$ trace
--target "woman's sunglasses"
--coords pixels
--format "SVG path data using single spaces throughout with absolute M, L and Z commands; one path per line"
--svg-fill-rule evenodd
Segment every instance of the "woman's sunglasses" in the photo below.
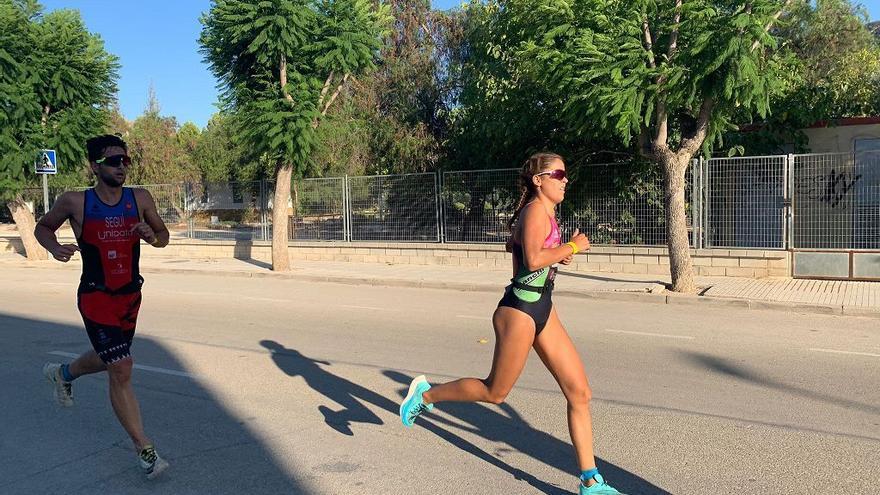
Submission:
M 128 167 L 131 165 L 131 160 L 129 156 L 124 154 L 114 155 L 105 157 L 94 161 L 100 165 L 104 165 L 116 168 L 123 166 Z
M 551 179 L 562 180 L 567 177 L 566 171 L 562 169 L 553 169 L 555 170 L 542 172 L 535 174 L 535 177 L 543 175 L 548 175 Z

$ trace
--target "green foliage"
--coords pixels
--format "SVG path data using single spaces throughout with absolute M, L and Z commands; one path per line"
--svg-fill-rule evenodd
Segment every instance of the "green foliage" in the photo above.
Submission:
M 225 110 L 235 115 L 235 139 L 246 146 L 252 157 L 263 157 L 286 166 L 294 166 L 297 176 L 303 173 L 317 141 L 316 129 L 334 90 L 343 84 L 346 76 L 356 75 L 373 67 L 387 15 L 387 7 L 373 8 L 369 0 L 341 0 L 313 2 L 302 0 L 256 1 L 234 0 L 216 0 L 207 14 L 202 17 L 203 29 L 200 42 L 205 59 L 224 86 L 223 101 Z
M 265 160 L 261 161 L 250 160 L 250 154 L 245 151 L 242 146 L 234 140 L 234 127 L 231 116 L 223 113 L 218 113 L 211 118 L 206 127 L 201 133 L 197 143 L 191 155 L 193 162 L 199 170 L 199 180 L 209 182 L 242 181 L 251 181 L 267 177 L 269 173 L 264 164 Z
M 744 154 L 778 153 L 782 144 L 793 144 L 796 152 L 808 152 L 806 138 L 800 130 L 820 120 L 831 121 L 841 118 L 880 115 L 880 45 L 867 26 L 867 13 L 848 0 L 820 0 L 814 3 L 801 0 L 794 3 L 777 32 L 786 55 L 779 67 L 774 68 L 784 80 L 784 92 L 772 100 L 773 115 L 765 120 L 743 112 L 739 120 L 748 123 L 756 120 L 761 123 L 742 135 L 732 136 L 732 142 L 742 144 Z
M 473 1 L 457 17 L 459 39 L 453 39 L 449 66 L 458 91 L 451 115 L 451 126 L 446 167 L 456 169 L 489 169 L 503 167 L 517 167 L 534 151 L 552 150 L 562 154 L 572 164 L 610 158 L 618 153 L 628 151 L 618 138 L 597 128 L 575 132 L 563 116 L 564 104 L 569 95 L 560 95 L 547 82 L 545 73 L 534 75 L 525 70 L 527 66 L 516 54 L 527 38 L 526 32 L 513 26 L 508 3 Z
M 195 179 L 198 175 L 198 171 L 192 160 L 192 153 L 196 145 L 198 129 L 191 123 L 179 130 L 176 119 L 172 117 L 164 117 L 154 112 L 148 111 L 133 122 L 127 138 L 129 153 L 132 157 L 132 166 L 128 172 L 128 181 L 133 184 L 142 184 L 180 182 Z
M 770 112 L 770 98 L 782 90 L 780 75 L 772 69 L 777 41 L 765 29 L 783 6 L 782 1 L 766 0 L 742 3 L 701 0 L 685 2 L 677 13 L 675 3 L 646 0 L 627 2 L 592 0 L 569 2 L 561 0 L 509 0 L 501 14 L 506 39 L 521 71 L 548 84 L 558 100 L 562 102 L 566 120 L 577 132 L 588 132 L 597 127 L 615 134 L 627 143 L 641 135 L 654 135 L 667 114 L 673 130 L 669 147 L 676 148 L 685 136 L 692 136 L 702 105 L 711 102 L 706 145 L 711 146 L 731 124 L 732 117 L 741 107 L 764 117 Z M 677 33 L 675 49 L 671 49 L 673 31 Z M 681 22 L 674 23 L 678 13 Z
M 31 165 L 39 148 L 56 149 L 59 162 L 59 175 L 53 178 L 54 185 L 62 186 L 82 183 L 88 174 L 85 164 L 85 139 L 106 129 L 107 111 L 115 92 L 118 66 L 117 59 L 105 51 L 101 38 L 88 32 L 78 13 L 70 10 L 59 10 L 43 15 L 39 4 L 31 0 L 0 0 L 0 106 L 3 110 L 0 114 L 0 190 L 6 200 L 26 186 L 37 184 Z

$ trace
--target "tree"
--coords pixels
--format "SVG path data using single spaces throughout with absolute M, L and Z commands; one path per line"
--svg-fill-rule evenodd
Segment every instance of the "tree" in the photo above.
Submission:
M 341 94 L 348 97 L 328 112 L 319 130 L 318 145 L 313 155 L 316 175 L 413 173 L 435 170 L 445 156 L 450 128 L 451 80 L 446 55 L 449 42 L 455 42 L 450 35 L 456 24 L 453 15 L 431 10 L 429 0 L 388 0 L 393 21 L 390 33 L 384 40 L 376 70 L 359 78 Z
M 586 134 L 600 130 L 615 134 L 626 143 L 635 142 L 638 153 L 662 168 L 664 177 L 664 205 L 673 291 L 695 292 L 686 221 L 684 186 L 688 164 L 698 149 L 710 150 L 731 125 L 732 118 L 740 108 L 746 108 L 763 117 L 769 112 L 770 97 L 781 90 L 775 39 L 769 31 L 790 1 L 762 0 L 739 2 L 704 0 L 659 2 L 655 0 L 617 1 L 507 0 L 492 21 L 498 23 L 506 36 L 497 40 L 498 44 L 514 43 L 512 51 L 523 74 L 548 85 L 562 105 L 563 115 L 571 131 Z
M 106 131 L 108 133 L 117 135 L 126 140 L 131 129 L 131 123 L 125 119 L 124 115 L 123 115 L 119 106 L 118 100 L 114 100 L 110 106 L 108 119 L 108 123 Z
M 203 182 L 218 182 L 231 180 L 235 175 L 235 170 L 241 166 L 243 151 L 238 148 L 233 140 L 230 118 L 226 115 L 219 113 L 211 117 L 207 125 L 200 135 L 192 154 L 193 160 L 199 171 L 199 179 Z
M 191 180 L 198 176 L 198 170 L 191 157 L 200 130 L 194 125 L 190 123 L 179 130 L 176 118 L 160 116 L 160 105 L 151 86 L 147 106 L 143 114 L 132 122 L 128 137 L 129 152 L 132 157 L 132 166 L 128 173 L 130 182 L 138 184 L 150 184 L 180 182 Z
M 782 72 L 785 82 L 785 91 L 771 101 L 772 115 L 765 119 L 758 119 L 759 125 L 749 125 L 749 132 L 734 135 L 728 140 L 740 145 L 748 154 L 765 154 L 779 151 L 783 145 L 794 143 L 797 152 L 808 152 L 806 136 L 800 131 L 818 121 L 832 121 L 839 118 L 880 115 L 880 42 L 869 30 L 866 11 L 847 0 L 821 0 L 814 2 L 798 0 L 792 3 L 784 18 L 785 22 L 774 30 L 784 51 L 790 55 L 786 61 L 787 68 Z M 738 121 L 750 124 L 756 119 L 744 111 Z
M 12 213 L 29 259 L 44 258 L 45 254 L 33 238 L 34 217 L 27 207 L 22 192 L 26 187 L 37 185 L 36 176 L 30 169 L 38 149 L 45 148 L 55 149 L 60 165 L 59 175 L 52 179 L 56 185 L 81 184 L 86 176 L 84 144 L 87 138 L 103 131 L 107 124 L 107 112 L 116 89 L 118 62 L 114 56 L 106 52 L 101 38 L 88 32 L 78 13 L 70 10 L 59 10 L 43 15 L 39 4 L 32 0 L 0 0 L 0 103 L 0 194 Z
M 252 0 L 214 0 L 210 10 L 201 19 L 203 26 L 200 42 L 205 59 L 224 87 L 222 98 L 225 109 L 235 115 L 237 141 L 247 144 L 254 157 L 266 155 L 275 163 L 275 192 L 273 200 L 273 232 L 272 247 L 273 269 L 279 271 L 290 270 L 287 246 L 291 179 L 295 174 L 298 178 L 306 168 L 316 141 L 316 130 L 342 90 L 351 79 L 374 66 L 387 20 L 387 8 L 381 4 L 374 9 L 371 0 L 278 0 L 273 2 Z

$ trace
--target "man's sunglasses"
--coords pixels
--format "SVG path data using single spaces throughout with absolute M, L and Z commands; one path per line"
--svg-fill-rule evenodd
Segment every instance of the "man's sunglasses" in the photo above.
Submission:
M 105 157 L 94 161 L 100 165 L 104 165 L 116 168 L 123 166 L 128 167 L 131 165 L 131 160 L 129 156 L 124 154 L 119 154 Z
M 542 172 L 535 174 L 535 177 L 543 175 L 548 175 L 551 179 L 562 180 L 567 177 L 566 171 L 562 169 L 553 169 L 555 170 Z

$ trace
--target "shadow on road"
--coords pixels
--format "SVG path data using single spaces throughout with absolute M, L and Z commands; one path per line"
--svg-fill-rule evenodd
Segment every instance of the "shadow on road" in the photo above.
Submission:
M 562 441 L 551 435 L 533 428 L 519 414 L 513 407 L 507 404 L 502 404 L 496 408 L 479 403 L 450 403 L 438 403 L 434 409 L 450 415 L 461 423 L 453 422 L 432 414 L 418 420 L 417 424 L 445 438 L 441 425 L 466 431 L 493 442 L 505 443 L 511 449 L 564 472 L 578 473 L 573 447 L 569 442 Z M 608 481 L 619 490 L 630 495 L 669 495 L 667 491 L 628 471 L 597 457 L 597 466 Z M 507 471 L 545 493 L 570 493 L 557 487 L 548 485 L 509 466 Z M 402 398 L 405 394 L 413 377 L 391 370 L 385 370 L 383 374 L 403 386 L 399 392 Z M 453 439 L 448 439 L 452 444 L 493 464 L 497 458 L 482 451 L 476 452 L 467 447 L 471 444 L 461 445 Z M 564 410 L 560 409 L 560 415 L 564 417 Z
M 573 272 L 564 270 L 559 270 L 558 274 L 560 275 L 599 281 L 610 282 L 624 282 L 633 283 L 656 284 L 666 286 L 670 285 L 668 283 L 661 280 L 651 279 L 642 280 L 638 279 L 632 279 L 618 278 Z
M 880 415 L 880 407 L 852 400 L 821 393 L 780 382 L 769 377 L 764 376 L 743 366 L 734 363 L 727 359 L 702 353 L 690 351 L 682 351 L 683 357 L 697 367 L 734 378 L 751 384 L 826 403 L 836 406 L 857 410 L 871 414 Z
M 310 358 L 293 349 L 287 348 L 277 342 L 270 340 L 262 340 L 259 344 L 271 352 L 272 359 L 278 368 L 291 377 L 301 376 L 310 387 L 342 407 L 339 411 L 319 404 L 318 409 L 324 417 L 327 424 L 338 432 L 351 436 L 355 433 L 351 429 L 351 423 L 362 423 L 380 425 L 384 422 L 361 402 L 362 400 L 387 410 L 394 411 L 394 404 L 384 397 L 370 390 L 324 370 L 321 366 L 330 366 L 331 363 Z
M 417 424 L 458 448 L 527 483 L 540 492 L 546 494 L 566 494 L 571 492 L 543 481 L 528 473 L 509 464 L 503 460 L 505 454 L 513 451 L 525 454 L 552 467 L 574 474 L 577 470 L 571 445 L 543 432 L 533 429 L 511 405 L 503 404 L 500 408 L 503 413 L 481 404 L 446 403 L 437 405 L 438 409 L 456 418 L 459 422 L 450 421 L 433 414 L 421 417 Z M 354 435 L 352 423 L 383 424 L 382 420 L 365 405 L 370 404 L 396 416 L 399 412 L 399 403 L 342 377 L 337 376 L 326 369 L 331 363 L 312 358 L 272 340 L 262 340 L 259 344 L 271 352 L 273 362 L 287 375 L 302 377 L 311 388 L 342 407 L 336 411 L 325 405 L 317 406 L 330 427 L 344 435 Z M 602 474 L 619 489 L 632 495 L 656 495 L 669 493 L 630 472 L 597 458 Z M 471 433 L 490 441 L 503 443 L 511 447 L 490 453 L 459 436 L 455 430 Z M 400 397 L 404 396 L 412 377 L 386 369 L 382 374 L 405 387 L 400 389 Z M 404 428 L 396 422 L 388 428 Z
M 503 458 L 507 452 L 519 452 L 565 472 L 577 473 L 573 450 L 570 444 L 531 427 L 514 408 L 506 404 L 499 407 L 503 413 L 481 404 L 445 403 L 438 405 L 438 409 L 456 418 L 458 422 L 450 421 L 430 413 L 420 418 L 417 424 L 460 449 L 525 482 L 543 494 L 568 494 L 571 487 L 561 488 L 548 483 L 505 462 Z M 342 407 L 339 411 L 322 404 L 318 407 L 330 427 L 344 435 L 354 435 L 352 423 L 383 424 L 382 420 L 366 407 L 369 404 L 396 416 L 399 412 L 399 403 L 342 377 L 338 377 L 326 369 L 331 363 L 312 358 L 272 340 L 262 340 L 259 344 L 271 352 L 273 362 L 288 375 L 302 377 L 311 388 Z M 597 458 L 602 474 L 619 489 L 631 495 L 661 495 L 669 493 L 630 472 Z M 461 437 L 455 429 L 478 435 L 486 440 L 503 443 L 511 448 L 490 453 Z M 412 377 L 392 370 L 384 370 L 383 375 L 404 386 L 399 392 L 403 398 Z M 388 428 L 404 428 L 396 422 Z M 388 455 L 406 455 L 405 451 Z M 577 485 L 572 475 L 572 485 Z
M 238 418 L 195 377 L 169 375 L 141 369 L 134 369 L 133 379 L 147 431 L 172 467 L 158 479 L 148 483 L 136 465 L 136 458 L 129 441 L 112 412 L 107 392 L 106 374 L 97 374 L 79 378 L 73 385 L 75 407 L 62 409 L 52 401 L 50 391 L 42 376 L 41 367 L 46 361 L 66 361 L 70 359 L 49 352 L 77 354 L 90 348 L 85 331 L 80 327 L 0 313 L 0 340 L 22 342 L 21 349 L 3 349 L 5 368 L 0 377 L 6 383 L 18 383 L 15 387 L 4 387 L 4 399 L 0 403 L 0 417 L 15 427 L 4 428 L 0 440 L 0 493 L 133 493 L 170 494 L 193 493 L 229 494 L 252 493 L 311 493 L 308 489 L 292 477 L 247 425 L 249 418 Z M 136 335 L 132 348 L 135 361 L 185 373 L 187 368 L 162 343 Z

